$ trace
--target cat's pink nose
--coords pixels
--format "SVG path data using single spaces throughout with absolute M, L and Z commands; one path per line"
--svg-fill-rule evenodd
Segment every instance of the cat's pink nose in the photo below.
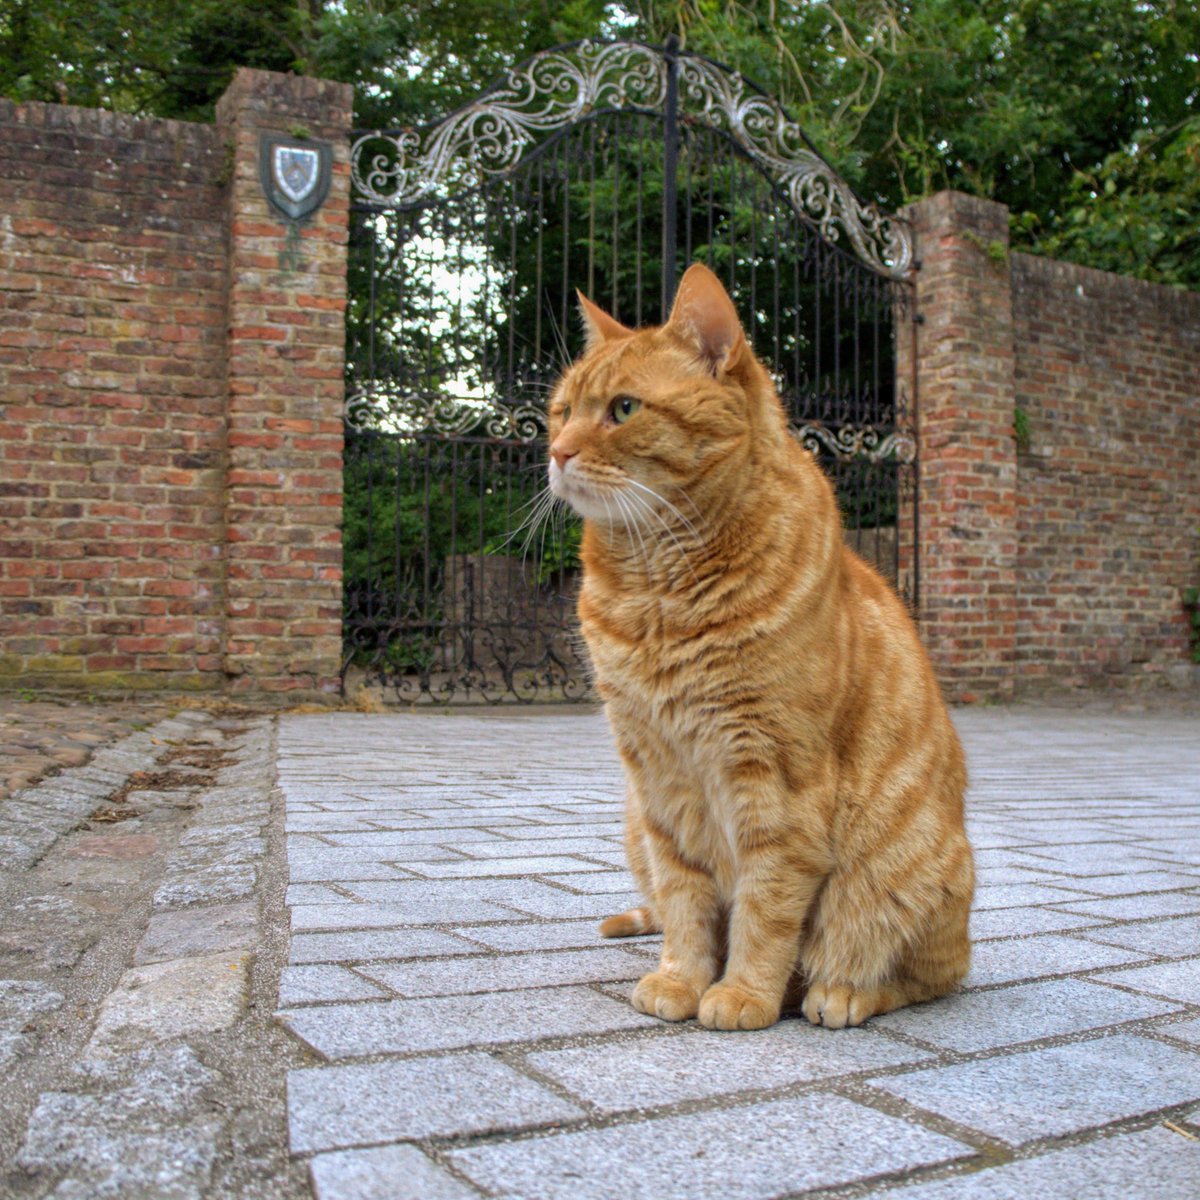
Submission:
M 563 469 L 569 459 L 575 456 L 576 451 L 559 448 L 552 446 L 550 452 L 553 459 L 560 469 Z

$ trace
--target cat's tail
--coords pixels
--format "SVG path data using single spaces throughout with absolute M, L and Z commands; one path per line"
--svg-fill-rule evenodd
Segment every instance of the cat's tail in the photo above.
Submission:
M 605 919 L 599 926 L 600 935 L 607 938 L 626 937 L 661 932 L 661 925 L 652 909 L 646 906 L 631 909 Z

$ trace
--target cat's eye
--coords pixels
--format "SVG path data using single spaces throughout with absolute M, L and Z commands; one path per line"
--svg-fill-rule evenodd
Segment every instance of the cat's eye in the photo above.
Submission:
M 564 407 L 561 413 L 561 419 L 564 424 L 570 420 L 571 414 L 571 406 L 568 405 Z
M 641 400 L 631 396 L 618 396 L 613 402 L 611 409 L 611 416 L 614 422 L 621 424 L 628 420 L 641 406 Z

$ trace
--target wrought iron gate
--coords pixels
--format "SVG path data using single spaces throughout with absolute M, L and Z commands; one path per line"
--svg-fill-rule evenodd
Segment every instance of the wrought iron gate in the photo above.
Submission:
M 346 419 L 344 641 L 343 679 L 382 685 L 399 700 L 577 700 L 589 691 L 574 622 L 578 529 L 561 510 L 552 526 L 523 531 L 545 482 L 545 398 L 562 367 L 581 347 L 573 289 L 580 287 L 626 324 L 657 323 L 670 306 L 677 276 L 691 260 L 705 260 L 729 285 L 757 353 L 773 370 L 798 436 L 834 477 L 851 542 L 915 601 L 915 502 L 911 388 L 897 377 L 897 338 L 910 330 L 912 244 L 903 223 L 859 201 L 774 100 L 722 65 L 695 54 L 635 42 L 584 42 L 537 54 L 460 111 L 426 128 L 357 134 L 354 144 Z

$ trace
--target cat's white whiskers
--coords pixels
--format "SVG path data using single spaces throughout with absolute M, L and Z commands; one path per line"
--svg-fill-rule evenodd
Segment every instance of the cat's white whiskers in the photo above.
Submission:
M 516 510 L 518 514 L 527 508 L 531 510 L 528 514 L 499 546 L 500 550 L 506 549 L 518 537 L 524 533 L 521 549 L 522 570 L 526 567 L 533 538 L 537 533 L 541 531 L 543 547 L 547 520 L 556 514 L 558 499 L 548 486 Z
M 564 366 L 571 362 L 571 356 L 564 331 L 559 323 L 557 315 L 551 307 L 547 312 L 549 326 L 552 332 L 560 357 L 560 365 Z
M 526 509 L 530 510 L 528 514 L 522 518 L 500 545 L 499 549 L 507 548 L 519 535 L 535 524 L 540 518 L 543 508 L 547 502 L 553 503 L 554 498 L 548 486 L 543 488 L 531 498 L 514 510 L 513 517 L 519 517 Z
M 651 561 L 649 551 L 644 538 L 637 512 L 627 494 L 618 491 L 613 493 L 613 497 L 617 504 L 622 514 L 626 528 L 631 530 L 637 541 L 644 568 L 649 576 L 651 569 Z
M 680 557 L 691 575 L 694 582 L 699 583 L 699 579 L 692 565 L 688 552 L 673 530 L 660 513 L 656 512 L 643 497 L 635 493 L 626 493 L 626 497 L 659 522 L 665 532 L 671 539 Z M 688 522 L 688 527 L 695 533 L 694 528 Z
M 628 477 L 626 482 L 646 493 L 670 510 L 695 539 L 701 540 L 698 531 L 692 523 L 677 507 L 656 491 L 634 479 Z M 697 509 L 697 516 L 701 515 Z M 693 502 L 692 507 L 696 507 Z

